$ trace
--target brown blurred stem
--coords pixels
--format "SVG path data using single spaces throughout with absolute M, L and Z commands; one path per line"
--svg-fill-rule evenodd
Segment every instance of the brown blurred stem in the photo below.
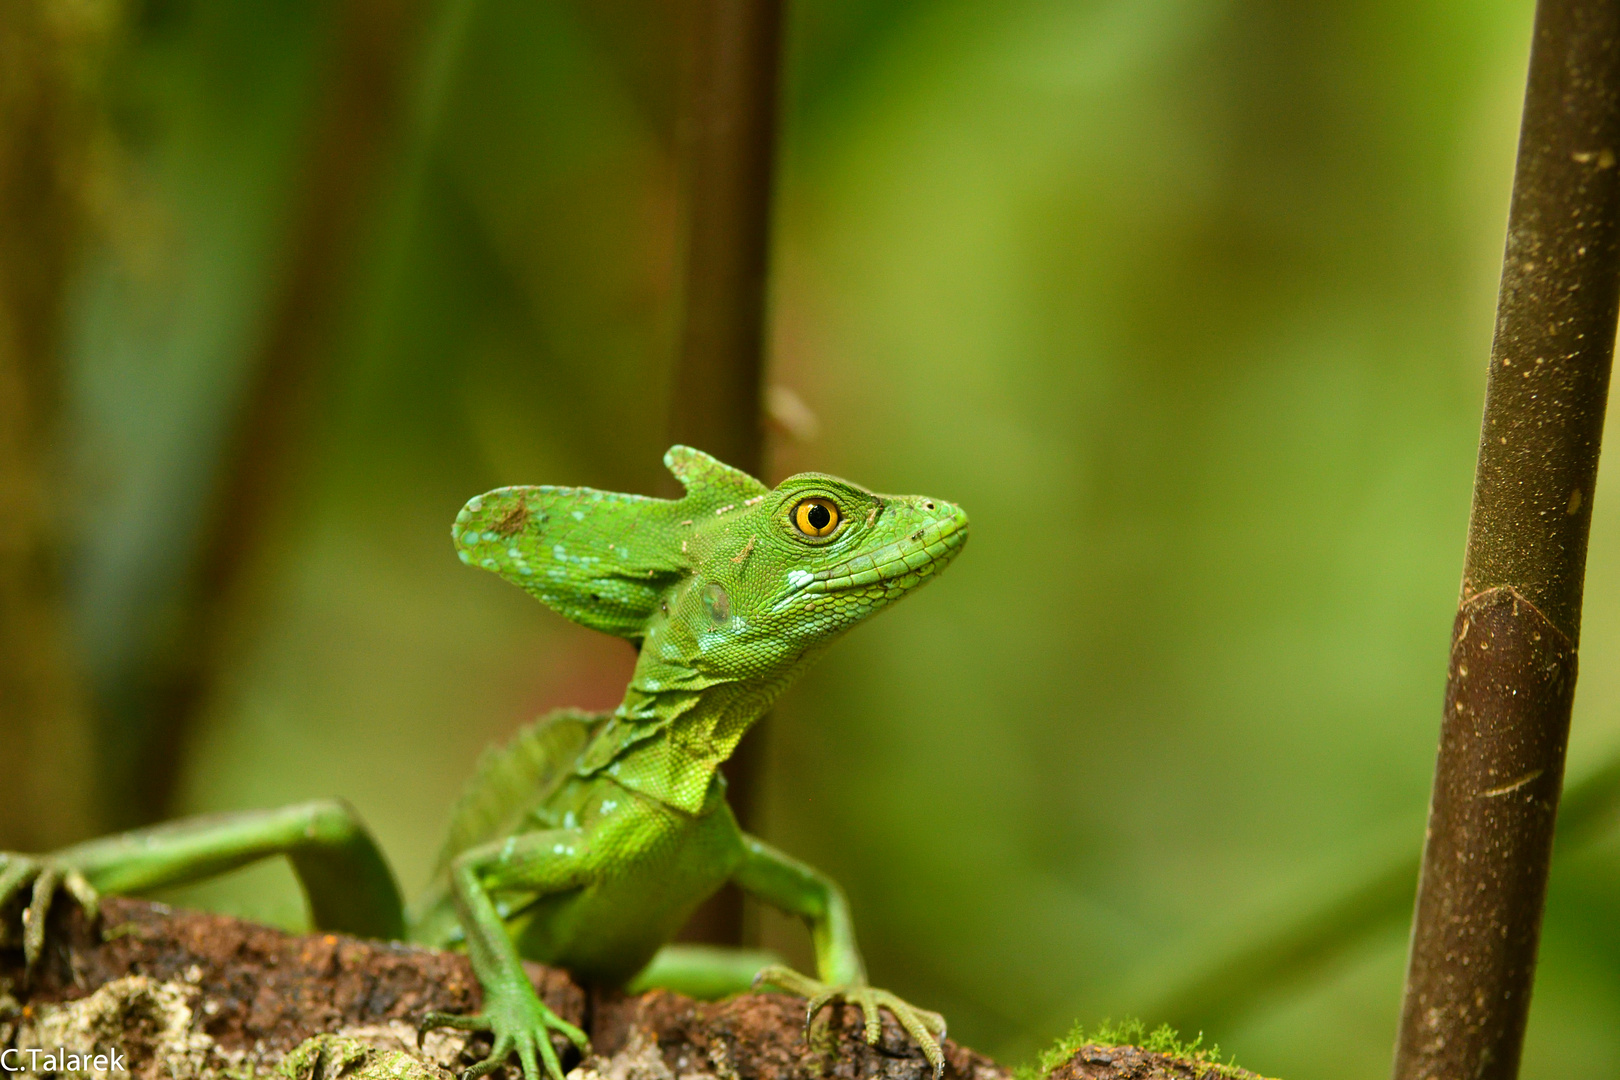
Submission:
M 781 14 L 779 0 L 692 0 L 683 10 L 683 57 L 677 126 L 684 203 L 683 302 L 671 413 L 671 434 L 757 476 L 762 466 L 761 374 L 763 365 L 766 283 L 775 138 Z
M 781 0 L 693 0 L 683 6 L 681 79 L 676 123 L 684 202 L 684 262 L 682 318 L 672 392 L 670 430 L 672 441 L 696 446 L 756 476 L 763 472 L 762 385 L 767 270 L 781 29 Z M 755 823 L 764 721 L 742 743 L 725 768 L 732 806 L 746 829 Z M 685 934 L 688 938 L 723 943 L 742 941 L 742 901 L 734 889 L 727 889 L 698 912 Z
M 171 812 L 183 748 L 220 677 L 230 630 L 240 627 L 256 603 L 254 582 L 264 571 L 272 533 L 303 464 L 336 346 L 336 328 L 379 192 L 404 97 L 405 79 L 423 6 L 382 0 L 347 0 L 334 11 L 335 30 L 328 80 L 315 116 L 309 150 L 283 256 L 283 268 L 249 376 L 240 412 L 228 439 L 178 626 L 150 684 L 140 691 L 147 727 L 140 749 L 110 780 L 108 792 L 121 827 L 158 819 Z
M 1443 720 L 1394 1070 L 1397 1080 L 1437 1077 L 1506 1080 L 1516 1076 L 1530 1000 L 1575 681 L 1585 559 L 1620 295 L 1620 9 L 1612 0 L 1542 0 L 1537 6 L 1459 608 L 1454 629 Z
M 100 116 L 91 92 L 113 7 L 20 0 L 0 4 L 0 848 L 43 849 L 81 836 L 92 824 L 92 742 L 89 710 L 71 654 L 61 568 L 69 494 L 52 464 L 58 446 L 62 391 L 64 302 L 89 215 L 86 194 L 93 189 Z

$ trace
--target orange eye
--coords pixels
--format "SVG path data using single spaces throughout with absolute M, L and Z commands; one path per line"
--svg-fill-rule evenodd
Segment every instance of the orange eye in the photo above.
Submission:
M 840 524 L 841 514 L 836 504 L 826 498 L 810 498 L 802 501 L 795 506 L 792 512 L 792 520 L 796 528 L 805 535 L 813 537 L 826 537 Z

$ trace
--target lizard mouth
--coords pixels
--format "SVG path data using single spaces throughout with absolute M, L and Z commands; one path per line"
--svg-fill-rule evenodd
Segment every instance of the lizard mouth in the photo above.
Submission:
M 815 573 L 803 584 L 803 592 L 824 593 L 860 588 L 911 576 L 920 579 L 941 570 L 960 551 L 967 538 L 967 515 L 958 509 L 952 515 L 931 521 L 904 538 Z

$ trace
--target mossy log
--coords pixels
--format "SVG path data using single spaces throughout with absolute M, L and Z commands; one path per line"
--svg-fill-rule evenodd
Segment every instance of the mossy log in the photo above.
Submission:
M 47 950 L 31 980 L 25 982 L 19 950 L 0 951 L 0 1049 L 15 1049 L 7 1076 L 148 1080 L 242 1080 L 273 1075 L 290 1080 L 448 1080 L 488 1051 L 487 1037 L 448 1031 L 432 1032 L 418 1049 L 414 1024 L 425 1011 L 475 1012 L 481 1000 L 478 985 L 464 955 L 333 935 L 295 935 L 223 916 L 182 911 L 139 900 L 108 898 L 99 926 L 65 903 L 53 921 Z M 533 964 L 529 973 L 551 1009 L 591 1032 L 595 1054 L 584 1061 L 563 1045 L 573 1080 L 928 1080 L 932 1070 L 901 1028 L 888 1016 L 877 1046 L 864 1043 L 859 1011 L 847 1005 L 828 1009 L 807 1040 L 801 999 L 765 993 L 707 1004 L 658 990 L 641 996 L 586 991 L 562 972 Z M 1202 1080 L 1206 1077 L 1252 1075 L 1126 1047 L 1086 1045 L 1051 1074 L 1051 1080 Z M 1010 1080 L 1010 1071 L 970 1049 L 947 1041 L 945 1080 Z M 100 1054 L 101 1063 L 63 1057 Z

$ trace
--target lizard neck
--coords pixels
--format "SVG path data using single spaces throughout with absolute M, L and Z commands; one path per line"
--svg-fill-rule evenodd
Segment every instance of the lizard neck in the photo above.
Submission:
M 577 772 L 586 775 L 605 775 L 621 785 L 687 813 L 697 813 L 704 805 L 722 763 L 730 757 L 743 736 L 766 712 L 802 665 L 776 675 L 742 680 L 713 679 L 687 669 L 673 671 L 658 663 L 648 663 L 645 652 L 618 710 L 582 756 Z
M 702 806 L 723 762 L 731 756 L 742 737 L 767 710 L 777 693 L 762 694 L 759 688 L 731 685 L 704 690 L 696 700 L 642 743 L 631 748 L 615 763 L 620 769 L 613 776 L 617 782 L 689 813 L 696 813 Z

